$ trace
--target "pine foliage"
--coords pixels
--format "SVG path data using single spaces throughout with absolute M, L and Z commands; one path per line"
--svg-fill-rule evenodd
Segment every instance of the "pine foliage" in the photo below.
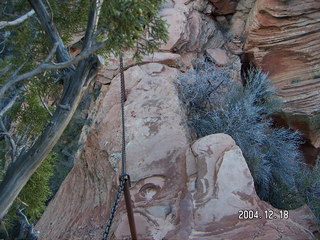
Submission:
M 23 212 L 27 217 L 30 223 L 35 223 L 39 218 L 45 209 L 47 201 L 51 196 L 51 191 L 49 187 L 49 182 L 52 175 L 55 161 L 57 161 L 56 154 L 51 152 L 41 165 L 32 176 L 28 182 L 24 187 L 20 193 L 17 199 L 10 209 L 7 215 L 3 220 L 3 226 L 8 233 L 11 239 L 15 239 L 19 231 L 18 215 L 16 213 L 18 209 L 23 210 Z M 28 206 L 24 206 L 20 203 L 22 202 Z M 0 230 L 0 237 L 2 233 Z
M 168 40 L 167 29 L 167 24 L 158 14 L 161 4 L 165 1 L 161 0 L 150 0 L 146 1 L 134 0 L 118 0 L 116 1 L 105 1 L 102 9 L 100 26 L 106 31 L 102 30 L 98 37 L 101 40 L 108 39 L 108 43 L 104 49 L 104 51 L 109 49 L 114 54 L 119 54 L 124 49 L 135 49 L 135 56 L 139 58 L 142 55 L 149 54 L 159 47 L 161 43 Z
M 139 58 L 143 54 L 150 54 L 168 39 L 167 32 L 167 25 L 163 19 L 157 16 L 163 0 L 150 0 L 146 1 L 132 0 L 117 0 L 115 1 L 104 1 L 101 11 L 98 29 L 95 39 L 98 43 L 106 40 L 106 45 L 98 51 L 106 57 L 112 54 L 119 54 L 122 50 L 135 49 L 135 56 Z M 3 52 L 0 56 L 0 69 L 4 69 L 6 66 L 10 65 L 12 69 L 18 69 L 23 73 L 33 68 L 46 57 L 52 46 L 43 28 L 34 14 L 30 19 L 16 26 L 0 29 L 0 47 L 3 48 Z M 61 94 L 61 87 L 58 83 L 63 76 L 63 71 L 54 70 L 49 72 L 44 72 L 39 75 L 29 80 L 29 83 L 23 86 L 24 90 L 17 103 L 14 110 L 10 115 L 19 122 L 19 129 L 24 129 L 27 124 L 29 131 L 24 134 L 38 135 L 45 126 L 48 119 L 45 112 L 45 108 L 40 102 L 40 97 L 46 99 L 50 98 L 51 102 L 58 102 Z M 85 32 L 89 9 L 92 1 L 83 0 L 75 1 L 50 0 L 44 2 L 60 35 L 67 46 L 73 35 Z M 11 14 L 20 15 L 30 10 L 30 6 L 23 1 L 19 0 L 13 2 L 7 1 L 1 4 L 5 10 L 10 8 Z M 10 72 L 0 74 L 0 83 L 5 83 L 9 78 Z M 6 20 L 12 20 L 12 17 L 0 13 L 1 19 Z M 38 116 L 33 119 L 34 124 L 30 125 L 29 116 Z M 6 98 L 11 99 L 10 94 Z M 40 113 L 35 115 L 35 111 Z M 21 88 L 21 84 L 17 88 Z
M 53 173 L 53 165 L 56 160 L 56 154 L 52 153 L 48 155 L 48 156 L 41 165 L 32 176 L 28 182 L 24 187 L 20 193 L 18 197 L 20 200 L 28 204 L 28 206 L 24 211 L 26 215 L 31 222 L 33 222 L 39 218 L 43 212 L 46 206 L 46 201 L 50 198 L 51 192 L 49 186 L 49 181 Z

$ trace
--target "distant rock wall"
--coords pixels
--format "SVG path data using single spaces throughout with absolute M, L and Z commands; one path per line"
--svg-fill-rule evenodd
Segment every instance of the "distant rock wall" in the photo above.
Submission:
M 315 147 L 320 147 L 320 83 L 320 60 L 319 56 L 320 52 L 320 1 L 316 0 L 307 0 L 303 1 L 297 0 L 257 0 L 246 22 L 246 37 L 245 52 L 256 66 L 262 67 L 267 72 L 269 72 L 274 84 L 278 90 L 278 94 L 284 101 L 283 112 L 281 116 L 283 122 L 287 124 L 291 127 L 302 131 Z

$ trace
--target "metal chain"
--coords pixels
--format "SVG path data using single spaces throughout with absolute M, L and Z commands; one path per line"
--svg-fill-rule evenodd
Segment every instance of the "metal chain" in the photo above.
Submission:
M 119 205 L 119 203 L 121 199 L 122 193 L 124 189 L 124 187 L 126 180 L 125 178 L 120 177 L 120 183 L 119 183 L 115 199 L 113 203 L 108 221 L 106 225 L 105 230 L 103 234 L 103 239 L 101 240 L 108 240 L 108 236 L 110 232 L 111 227 L 113 222 L 114 217 Z

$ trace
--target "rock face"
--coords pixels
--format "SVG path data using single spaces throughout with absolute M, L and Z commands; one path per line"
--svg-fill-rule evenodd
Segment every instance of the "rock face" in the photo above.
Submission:
M 320 50 L 319 46 L 320 42 L 319 34 L 320 22 L 320 2 L 317 0 L 305 0 L 302 5 L 300 0 L 295 0 L 286 1 L 278 0 L 257 0 L 250 14 L 246 27 L 247 39 L 245 47 L 245 51 L 256 65 L 262 67 L 265 71 L 269 72 L 275 86 L 277 87 L 279 96 L 284 99 L 283 118 L 292 127 L 301 130 L 314 146 L 320 147 L 318 118 L 320 106 L 320 81 L 319 66 L 320 62 L 319 58 Z
M 210 0 L 213 4 L 215 6 L 215 10 L 214 13 L 218 15 L 225 15 L 234 13 L 236 9 L 237 5 L 237 4 L 239 0 Z
M 223 134 L 211 135 L 192 142 L 189 135 L 185 114 L 177 95 L 174 82 L 180 72 L 192 67 L 192 62 L 198 54 L 205 53 L 219 64 L 233 66 L 233 78 L 238 79 L 240 74 L 239 46 L 234 46 L 234 52 L 230 52 L 223 34 L 216 28 L 216 24 L 210 14 L 218 9 L 223 15 L 235 11 L 235 6 L 244 6 L 243 14 L 238 19 L 243 18 L 253 0 L 246 4 L 245 0 L 235 1 L 169 0 L 164 5 L 160 14 L 168 20 L 170 39 L 159 51 L 152 55 L 144 57 L 139 65 L 130 58 L 130 53 L 126 53 L 124 58 L 127 100 L 125 104 L 127 167 L 132 183 L 130 190 L 134 206 L 134 213 L 139 239 L 150 240 L 170 239 L 175 240 L 223 240 L 254 239 L 258 240 L 281 239 L 315 239 L 311 231 L 315 231 L 313 215 L 308 212 L 308 208 L 289 212 L 288 219 L 277 209 L 260 200 L 255 192 L 253 180 L 241 151 L 230 136 Z M 92 126 L 84 128 L 80 142 L 82 147 L 77 154 L 73 168 L 37 224 L 36 229 L 41 231 L 40 240 L 95 240 L 102 239 L 103 231 L 109 215 L 118 183 L 121 154 L 121 130 L 119 72 L 117 58 L 110 58 L 108 66 L 102 70 L 97 80 L 103 84 L 96 106 L 91 111 Z M 130 237 L 124 201 L 122 200 L 112 226 L 111 239 L 126 239 Z M 259 214 L 257 219 L 246 219 L 249 209 Z M 266 219 L 265 210 L 273 214 L 271 219 Z M 299 216 L 302 212 L 309 218 L 303 219 Z
M 207 136 L 196 141 L 191 148 L 196 158 L 197 174 L 190 178 L 189 185 L 194 186 L 191 192 L 193 205 L 192 218 L 192 223 L 193 229 L 188 239 L 228 239 L 232 240 L 243 239 L 314 239 L 313 234 L 308 230 L 291 219 L 281 219 L 281 214 L 279 210 L 260 200 L 255 191 L 252 177 L 241 151 L 230 136 L 223 134 L 216 134 Z M 257 218 L 245 220 L 242 215 L 248 214 L 247 210 L 255 213 Z M 265 211 L 276 214 L 270 219 L 266 218 Z M 288 215 L 291 216 L 291 210 Z
M 256 0 L 240 0 L 237 5 L 235 14 L 232 17 L 230 24 L 231 25 L 230 27 L 229 34 L 239 36 L 239 37 L 243 36 L 243 34 L 248 17 L 248 16 L 250 12 L 253 7 Z
M 135 207 L 135 217 L 137 224 L 139 239 L 217 239 L 280 239 L 284 238 L 291 239 L 315 239 L 312 233 L 303 226 L 290 219 L 282 219 L 279 210 L 272 207 L 258 198 L 255 192 L 252 178 L 246 163 L 239 148 L 230 136 L 223 134 L 216 134 L 199 139 L 188 149 L 184 160 L 175 162 L 185 165 L 180 169 L 180 174 L 174 174 L 168 169 L 164 170 L 171 177 L 162 179 L 158 176 L 143 178 L 134 185 L 131 190 Z M 116 218 L 114 231 L 115 239 L 126 239 L 130 237 L 126 213 L 122 202 L 120 214 Z M 251 210 L 260 215 L 257 219 L 243 220 L 241 210 Z M 266 219 L 265 211 L 272 212 L 277 219 Z M 169 182 L 174 185 L 169 188 L 165 184 Z M 151 162 L 148 172 L 154 169 Z M 157 164 L 156 158 L 152 164 Z M 181 169 L 183 174 L 184 178 L 181 178 Z
M 216 134 L 199 139 L 189 148 L 187 142 L 186 133 L 180 123 L 181 112 L 174 103 L 166 106 L 177 108 L 171 116 L 172 126 L 165 123 L 156 122 L 159 130 L 157 134 L 139 119 L 133 118 L 129 122 L 139 128 L 132 128 L 129 134 L 128 151 L 128 165 L 133 181 L 131 192 L 135 208 L 134 212 L 139 239 L 226 239 L 230 240 L 243 239 L 316 239 L 306 227 L 310 227 L 310 223 L 303 222 L 293 210 L 288 212 L 289 219 L 280 219 L 284 214 L 258 198 L 254 189 L 253 180 L 240 150 L 230 136 L 223 134 Z M 93 165 L 86 168 L 91 170 L 87 178 L 77 177 L 83 175 L 74 171 L 69 174 L 78 181 L 71 181 L 79 187 L 74 189 L 72 199 L 66 199 L 67 191 L 70 186 L 70 178 L 65 181 L 58 194 L 37 226 L 44 233 L 40 239 L 101 239 L 102 232 L 101 228 L 107 218 L 106 211 L 110 205 L 111 188 L 108 195 L 102 188 L 108 189 L 107 182 L 116 172 L 100 175 L 100 192 L 94 193 L 96 187 L 87 189 L 92 195 L 90 199 L 83 191 L 89 184 L 97 180 L 93 175 Z M 122 200 L 111 231 L 115 234 L 112 239 L 126 239 L 130 236 L 124 203 Z M 150 113 L 158 112 L 161 116 L 168 117 L 168 109 L 163 102 L 156 107 L 141 110 Z M 244 219 L 249 210 L 258 215 L 256 219 Z M 62 204 L 61 200 L 68 200 L 73 203 L 79 202 L 78 207 L 71 204 Z M 111 158 L 105 155 L 107 165 L 106 170 L 110 170 Z M 116 150 L 116 142 L 104 144 L 111 146 Z M 136 87 L 143 91 L 143 85 L 141 81 Z M 104 131 L 104 135 L 104 140 L 108 140 L 108 132 Z M 272 219 L 267 219 L 265 211 L 272 215 Z M 132 105 L 128 97 L 127 110 Z M 154 146 L 154 142 L 159 141 L 159 137 L 164 140 Z M 161 86 L 168 87 L 164 82 L 160 81 Z M 131 139 L 133 137 L 141 137 L 141 143 L 137 138 Z M 170 126 L 176 127 L 169 130 Z M 146 122 L 151 121 L 147 117 Z
M 160 202 L 165 206 L 174 205 L 174 200 L 185 180 L 185 169 L 181 169 L 185 162 L 185 154 L 188 143 L 185 129 L 181 126 L 183 116 L 173 82 L 177 75 L 178 70 L 155 63 L 150 63 L 140 67 L 136 66 L 126 71 L 125 75 L 128 80 L 126 84 L 127 94 L 126 108 L 127 144 L 127 162 L 132 181 L 139 190 L 134 196 L 135 202 L 149 202 L 154 195 L 168 199 Z M 77 159 L 74 167 L 61 187 L 37 226 L 43 234 L 42 239 L 100 239 L 102 235 L 102 226 L 106 221 L 108 212 L 110 208 L 114 193 L 115 182 L 118 178 L 121 147 L 120 146 L 120 110 L 119 79 L 115 78 L 112 82 L 107 94 L 103 97 L 95 120 L 95 124 L 91 131 L 81 155 Z M 158 193 L 162 188 L 167 188 L 171 191 Z M 138 225 L 149 228 L 144 221 Z M 61 207 L 65 202 L 72 203 Z M 175 182 L 171 182 L 174 175 Z

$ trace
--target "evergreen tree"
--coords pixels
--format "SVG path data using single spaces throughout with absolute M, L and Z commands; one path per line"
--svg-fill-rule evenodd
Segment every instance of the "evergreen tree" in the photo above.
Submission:
M 0 1 L 0 6 L 3 10 L 0 14 L 0 119 L 0 146 L 4 151 L 1 155 L 1 170 L 5 172 L 0 187 L 0 220 L 4 217 L 22 189 L 50 152 L 62 134 L 72 117 L 84 93 L 96 75 L 101 63 L 98 53 L 106 57 L 111 54 L 118 55 L 123 51 L 133 49 L 137 59 L 143 54 L 152 53 L 161 43 L 167 40 L 166 24 L 157 14 L 164 0 L 114 0 L 110 1 L 98 0 L 28 0 L 28 2 L 19 0 Z M 80 43 L 81 51 L 76 57 L 70 57 L 67 46 L 75 34 L 82 34 L 82 39 Z M 32 212 L 30 216 L 37 217 L 39 212 Z

